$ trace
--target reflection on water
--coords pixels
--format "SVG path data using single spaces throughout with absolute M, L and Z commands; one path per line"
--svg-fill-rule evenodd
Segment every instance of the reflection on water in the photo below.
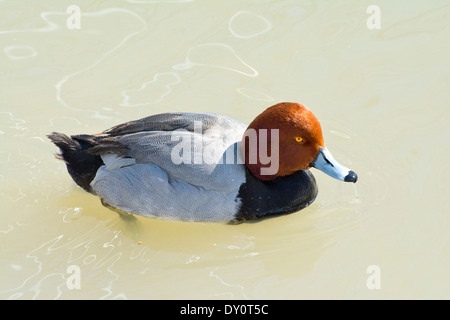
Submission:
M 4 299 L 171 299 L 175 298 L 216 299 L 378 298 L 448 298 L 450 256 L 447 190 L 450 178 L 448 142 L 450 113 L 448 106 L 450 7 L 446 1 L 427 3 L 420 1 L 379 2 L 382 29 L 369 30 L 366 25 L 368 3 L 357 1 L 265 1 L 257 4 L 239 1 L 129 1 L 115 5 L 85 0 L 81 3 L 9 1 L 0 2 L 0 86 L 5 89 L 0 91 L 0 198 L 3 208 L 0 223 L 0 297 Z M 102 206 L 99 200 L 74 186 L 63 164 L 52 157 L 56 151 L 44 135 L 56 130 L 70 134 L 99 132 L 119 123 L 157 113 L 172 111 L 217 112 L 248 123 L 263 109 L 279 101 L 298 101 L 310 107 L 321 121 L 327 146 L 339 162 L 359 173 L 358 184 L 342 184 L 313 169 L 320 191 L 315 203 L 298 213 L 239 225 L 163 221 L 139 217 L 128 219 Z M 368 267 L 374 265 L 381 269 L 381 290 L 367 288 Z M 68 28 L 67 20 L 72 13 L 66 11 L 71 4 L 80 8 L 79 28 Z M 78 275 L 79 288 L 70 285 Z

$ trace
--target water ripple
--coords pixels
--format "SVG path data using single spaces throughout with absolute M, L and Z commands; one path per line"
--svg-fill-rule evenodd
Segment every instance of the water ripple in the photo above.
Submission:
M 33 47 L 25 45 L 16 45 L 12 46 L 9 46 L 4 48 L 4 52 L 7 57 L 13 60 L 21 60 L 31 58 L 37 56 L 37 52 Z
M 147 22 L 140 16 L 134 12 L 129 10 L 117 8 L 111 8 L 100 11 L 88 13 L 83 13 L 82 16 L 100 16 L 116 12 L 123 13 L 131 15 L 140 21 L 143 25 L 141 29 L 137 31 L 131 33 L 127 35 L 115 46 L 102 55 L 101 58 L 96 61 L 90 65 L 82 69 L 70 74 L 64 76 L 60 81 L 56 83 L 55 87 L 57 92 L 56 97 L 59 102 L 66 107 L 73 110 L 77 109 L 68 104 L 61 96 L 63 85 L 67 83 L 71 79 L 94 68 L 104 61 L 108 57 L 113 53 L 125 45 L 130 39 L 143 32 L 148 28 Z
M 161 102 L 163 98 L 172 92 L 172 86 L 177 84 L 181 82 L 181 78 L 177 73 L 173 72 L 156 73 L 152 80 L 145 82 L 137 89 L 123 90 L 121 94 L 124 98 L 122 103 L 119 105 L 129 107 L 141 106 L 151 104 L 155 104 Z M 130 98 L 133 102 L 130 102 Z
M 172 66 L 173 69 L 178 70 L 185 70 L 196 66 L 200 66 L 218 68 L 227 70 L 239 73 L 249 77 L 256 77 L 259 75 L 258 71 L 253 68 L 242 59 L 231 46 L 223 43 L 206 43 L 198 45 L 189 48 L 184 63 L 179 64 Z M 197 57 L 192 57 L 197 54 Z
M 258 36 L 267 32 L 272 29 L 272 25 L 270 21 L 264 17 L 256 14 L 252 12 L 242 10 L 235 13 L 230 19 L 228 23 L 228 28 L 231 33 L 237 38 L 246 39 Z M 253 31 L 245 35 L 245 29 L 252 28 L 255 24 L 257 25 L 256 29 L 259 31 Z M 243 30 L 237 31 L 240 27 Z M 260 27 L 261 23 L 263 25 L 261 29 Z M 238 20 L 238 22 L 235 21 Z

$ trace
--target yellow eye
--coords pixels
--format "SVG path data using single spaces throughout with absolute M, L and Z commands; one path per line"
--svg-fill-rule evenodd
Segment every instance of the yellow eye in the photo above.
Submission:
M 296 137 L 295 140 L 300 143 L 303 142 L 303 138 L 301 137 Z

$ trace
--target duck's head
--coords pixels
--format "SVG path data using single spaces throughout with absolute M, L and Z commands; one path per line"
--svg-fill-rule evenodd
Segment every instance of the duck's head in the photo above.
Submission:
M 285 102 L 271 106 L 254 119 L 248 127 L 243 137 L 242 146 L 245 157 L 245 164 L 254 176 L 262 180 L 272 180 L 277 177 L 289 175 L 300 170 L 304 170 L 314 167 L 339 180 L 350 182 L 357 182 L 357 177 L 356 173 L 338 163 L 325 146 L 320 123 L 314 114 L 306 107 L 298 103 Z

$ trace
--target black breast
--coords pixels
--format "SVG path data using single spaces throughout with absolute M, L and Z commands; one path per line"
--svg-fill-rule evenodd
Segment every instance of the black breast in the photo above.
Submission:
M 318 191 L 314 176 L 307 170 L 303 171 L 299 171 L 291 175 L 277 178 L 270 181 L 262 181 L 254 177 L 246 167 L 246 182 L 240 188 L 237 197 L 242 203 L 236 215 L 236 220 L 255 219 L 270 215 L 285 214 L 296 212 L 312 203 L 316 198 Z

